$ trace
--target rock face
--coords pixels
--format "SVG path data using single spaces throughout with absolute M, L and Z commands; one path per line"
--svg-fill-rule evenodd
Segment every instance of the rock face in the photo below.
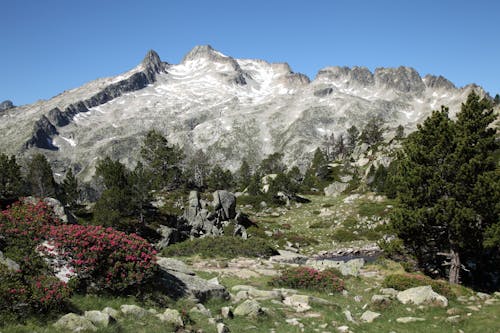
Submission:
M 402 291 L 397 294 L 397 298 L 401 303 L 406 304 L 412 304 L 419 305 L 424 304 L 435 305 L 445 307 L 448 305 L 448 300 L 443 296 L 437 293 L 432 290 L 431 286 L 423 286 L 419 287 L 412 288 Z
M 213 204 L 214 208 L 218 215 L 221 220 L 228 220 L 236 218 L 236 199 L 235 195 L 227 191 L 223 190 L 218 190 L 213 193 Z
M 12 101 L 8 100 L 6 100 L 0 103 L 0 112 L 5 111 L 11 109 L 15 107 Z
M 7 268 L 8 269 L 12 271 L 19 271 L 20 269 L 20 268 L 19 264 L 9 258 L 5 257 L 2 251 L 0 251 L 0 264 L 2 264 L 6 266 Z
M 325 196 L 336 197 L 346 190 L 349 185 L 350 184 L 339 182 L 335 182 L 324 188 L 324 192 Z
M 345 276 L 349 275 L 352 276 L 358 276 L 360 269 L 364 266 L 365 262 L 363 258 L 356 258 L 358 259 L 353 259 L 346 262 L 342 261 L 334 260 L 316 260 L 312 259 L 306 261 L 305 265 L 313 268 L 321 270 L 329 268 L 336 268 Z
M 235 316 L 241 316 L 256 317 L 264 313 L 263 312 L 261 305 L 255 300 L 246 300 L 235 308 L 234 313 Z
M 47 197 L 42 199 L 53 211 L 55 215 L 61 222 L 66 223 L 74 224 L 77 222 L 77 218 L 65 207 L 64 207 L 60 201 L 54 198 Z M 39 199 L 30 196 L 23 198 L 23 201 L 27 203 L 35 204 Z
M 238 168 L 244 156 L 253 164 L 272 152 L 284 152 L 285 164 L 304 166 L 326 134 L 345 134 L 346 129 L 354 125 L 360 130 L 374 117 L 382 118 L 388 132 L 394 132 L 398 125 L 403 125 L 409 133 L 439 105 L 450 106 L 450 116 L 454 116 L 470 91 L 474 90 L 483 96 L 485 92 L 478 86 L 455 87 L 444 78 L 428 76 L 422 79 L 414 69 L 406 67 L 377 69 L 374 73 L 363 67 L 329 67 L 320 70 L 313 81 L 301 74 L 293 72 L 288 64 L 249 59 L 236 59 L 221 53 L 207 45 L 196 47 L 185 56 L 181 63 L 173 65 L 163 62 L 155 51 L 149 51 L 138 66 L 118 76 L 96 80 L 77 88 L 68 90 L 49 100 L 18 107 L 0 120 L 0 144 L 8 154 L 27 153 L 23 149 L 37 148 L 54 150 L 49 159 L 54 162 L 55 172 L 62 174 L 69 165 L 79 165 L 81 169 L 78 176 L 84 180 L 91 180 L 95 167 L 94 157 L 108 155 L 131 166 L 138 160 L 142 136 L 152 128 L 161 129 L 171 142 L 193 148 L 191 154 L 198 149 L 203 149 L 213 162 L 222 163 L 234 171 Z
M 188 268 L 184 263 L 174 259 L 162 258 L 158 258 L 158 263 L 161 273 L 161 282 L 164 287 L 166 293 L 173 298 L 190 297 L 194 298 L 201 302 L 204 302 L 212 298 L 229 299 L 229 294 L 224 286 L 212 283 L 195 275 L 193 271 Z

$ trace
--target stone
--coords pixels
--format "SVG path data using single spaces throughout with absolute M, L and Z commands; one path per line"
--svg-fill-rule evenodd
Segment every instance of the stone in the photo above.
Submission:
M 494 298 L 490 298 L 492 299 L 487 299 L 484 303 L 484 305 L 494 305 L 498 303 L 498 299 Z
M 371 303 L 377 305 L 386 305 L 390 303 L 391 301 L 390 297 L 386 295 L 373 295 L 371 299 Z
M 347 321 L 355 323 L 353 322 L 355 322 L 350 311 L 346 309 L 346 310 L 343 311 L 343 312 L 345 316 Z
M 171 258 L 169 258 L 157 256 L 157 263 L 160 267 L 161 268 L 170 271 L 174 271 L 182 273 L 189 275 L 195 275 L 194 271 L 186 264 L 183 261 Z
M 69 332 L 75 332 L 90 331 L 95 332 L 99 329 L 88 319 L 82 316 L 72 313 L 68 313 L 60 318 L 57 322 L 53 324 L 54 327 L 62 331 Z
M 451 308 L 447 310 L 446 313 L 451 316 L 461 314 L 463 311 L 457 308 Z
M 190 309 L 190 312 L 195 312 L 200 313 L 207 317 L 212 317 L 211 311 L 204 306 L 203 304 L 199 303 L 194 306 L 194 307 Z
M 266 300 L 273 299 L 281 300 L 284 298 L 283 297 L 282 293 L 278 290 L 260 290 L 256 288 L 251 286 L 241 285 L 235 285 L 231 290 L 240 292 L 242 291 L 246 292 L 248 296 L 245 298 L 251 297 L 262 300 Z
M 279 255 L 272 256 L 268 259 L 272 262 L 284 263 L 293 264 L 305 264 L 308 259 L 309 258 L 305 256 L 300 254 L 289 251 L 282 250 L 278 250 Z
M 496 298 L 500 298 L 500 292 L 499 291 L 495 291 L 493 294 L 494 297 Z
M 144 317 L 148 315 L 148 311 L 136 305 L 121 305 L 120 308 L 121 312 L 126 315 L 135 317 L 139 319 Z
M 309 296 L 305 295 L 294 295 L 286 297 L 285 297 L 282 303 L 293 308 L 297 312 L 303 312 L 307 311 L 311 309 L 311 307 L 309 304 Z
M 158 229 L 156 230 L 159 235 L 160 233 L 161 239 L 156 243 L 156 247 L 159 249 L 163 249 L 169 245 L 174 243 L 177 242 L 179 237 L 178 232 L 179 234 L 178 229 L 169 227 L 164 225 L 160 225 Z
M 6 100 L 0 103 L 0 112 L 8 110 L 15 107 L 15 106 L 12 101 L 8 100 Z
M 227 319 L 232 319 L 234 316 L 233 312 L 231 308 L 227 306 L 221 308 L 221 314 L 222 318 Z
M 354 301 L 360 303 L 362 301 L 363 297 L 358 295 L 357 295 L 355 296 L 354 297 Z
M 0 251 L 0 264 L 2 264 L 6 266 L 8 270 L 15 271 L 19 271 L 20 269 L 20 268 L 19 264 L 9 258 L 5 257 L 2 251 Z
M 223 323 L 217 323 L 216 327 L 217 331 L 217 333 L 229 333 L 230 331 L 230 329 Z
M 414 317 L 408 316 L 410 317 L 400 317 L 396 319 L 396 322 L 401 323 L 409 323 L 421 321 L 425 321 L 425 319 L 424 318 Z
M 234 313 L 235 316 L 241 316 L 256 317 L 264 313 L 263 312 L 261 305 L 255 300 L 246 300 L 235 308 Z
M 233 193 L 223 190 L 218 190 L 213 193 L 213 203 L 215 210 L 222 213 L 222 220 L 228 220 L 236 218 L 236 198 Z
M 491 296 L 489 294 L 481 292 L 477 292 L 476 295 L 480 300 L 486 300 L 491 298 Z
M 349 327 L 345 325 L 337 327 L 337 331 L 340 333 L 345 333 L 349 332 Z
M 451 323 L 457 323 L 461 321 L 461 319 L 460 315 L 453 315 L 455 316 L 451 316 L 447 317 L 445 321 Z
M 367 310 L 369 311 L 365 311 L 361 316 L 361 321 L 369 323 L 373 322 L 376 319 L 381 316 L 381 314 L 376 312 L 374 312 Z
M 448 301 L 445 297 L 437 293 L 432 290 L 431 286 L 421 286 L 419 287 L 411 288 L 398 293 L 397 298 L 401 303 L 406 304 L 411 303 L 417 305 L 426 304 L 447 307 Z
M 319 270 L 322 270 L 330 268 L 335 268 L 339 270 L 344 276 L 359 276 L 360 269 L 364 266 L 365 262 L 363 258 L 356 258 L 346 262 L 339 260 L 332 260 L 324 259 L 322 260 L 310 259 L 306 261 L 305 265 Z
M 229 294 L 224 286 L 211 283 L 204 279 L 192 274 L 192 271 L 183 264 L 179 264 L 179 261 L 172 259 L 160 261 L 164 264 L 159 265 L 160 271 L 160 281 L 163 287 L 163 291 L 169 296 L 175 299 L 186 297 L 194 298 L 202 302 L 204 302 L 212 298 L 229 299 Z M 176 266 L 171 266 L 165 262 L 172 263 L 176 262 Z
M 115 309 L 114 309 L 110 307 L 105 307 L 102 311 L 102 313 L 106 313 L 107 314 L 112 318 L 116 320 L 120 316 L 120 312 Z
M 396 297 L 399 292 L 399 291 L 395 290 L 397 289 L 391 288 L 381 288 L 380 290 L 381 294 L 390 296 L 395 297 Z
M 293 326 L 297 326 L 301 328 L 305 327 L 304 326 L 297 318 L 289 318 L 285 320 L 286 323 Z
M 54 198 L 47 197 L 42 199 L 44 203 L 46 203 L 52 210 L 56 218 L 57 218 L 64 223 L 77 224 L 77 217 L 66 208 L 64 207 L 60 201 Z M 25 197 L 21 200 L 25 203 L 35 204 L 41 199 L 30 196 L 29 197 Z
M 95 310 L 91 310 L 93 311 L 85 311 L 84 313 L 84 317 L 92 322 L 95 326 L 102 327 L 107 327 L 112 319 L 110 315 L 107 313 Z
M 348 183 L 336 182 L 334 182 L 328 186 L 324 188 L 324 192 L 325 196 L 331 197 L 335 197 L 339 196 L 342 192 L 346 190 L 349 185 Z
M 172 309 L 167 308 L 163 313 L 155 315 L 161 321 L 165 323 L 171 324 L 177 327 L 183 327 L 184 325 L 182 318 L 178 310 Z

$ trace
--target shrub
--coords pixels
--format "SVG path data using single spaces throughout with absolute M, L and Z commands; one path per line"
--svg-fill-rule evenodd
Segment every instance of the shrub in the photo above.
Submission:
M 344 288 L 344 284 L 343 280 L 339 278 L 338 270 L 328 270 L 321 271 L 308 267 L 293 267 L 282 271 L 280 276 L 273 278 L 270 282 L 271 286 L 279 287 L 303 289 L 328 292 L 341 292 Z
M 186 256 L 199 255 L 205 258 L 223 257 L 226 258 L 235 258 L 240 256 L 247 257 L 268 257 L 277 253 L 275 249 L 264 239 L 255 237 L 245 240 L 241 238 L 229 236 L 224 236 L 215 238 L 209 237 L 195 239 L 186 241 L 169 246 L 162 251 L 162 255 L 167 256 Z
M 435 280 L 431 278 L 421 274 L 412 274 L 406 273 L 404 274 L 393 274 L 386 276 L 383 282 L 383 286 L 387 288 L 393 288 L 397 290 L 404 290 L 415 287 L 422 286 L 430 285 L 434 291 L 438 293 L 447 297 L 454 296 L 454 294 L 449 284 L 442 280 Z
M 59 281 L 56 277 L 44 275 L 39 275 L 33 276 L 24 274 L 24 272 L 20 271 L 15 272 L 7 270 L 8 269 L 0 264 L 0 298 L 3 302 L 0 302 L 0 315 L 5 321 L 18 320 L 32 314 L 42 314 L 47 313 L 53 310 L 60 310 L 65 307 L 65 303 L 71 293 L 70 288 L 63 282 Z
M 351 231 L 350 231 L 346 229 L 342 228 L 337 230 L 332 234 L 332 239 L 339 242 L 350 242 L 356 240 L 357 240 L 361 237 L 359 237 Z
M 47 256 L 65 260 L 74 268 L 81 286 L 87 286 L 94 282 L 97 287 L 111 291 L 123 291 L 129 288 L 134 287 L 143 283 L 154 274 L 156 268 L 155 261 L 156 252 L 149 243 L 142 238 L 134 234 L 129 235 L 109 227 L 72 225 L 64 225 L 51 228 L 49 236 L 49 246 L 39 246 L 39 250 L 44 252 Z

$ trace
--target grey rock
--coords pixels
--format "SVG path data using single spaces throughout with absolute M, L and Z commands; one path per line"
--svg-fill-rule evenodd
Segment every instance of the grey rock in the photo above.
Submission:
M 180 260 L 172 258 L 163 257 L 157 256 L 157 263 L 160 268 L 167 271 L 174 271 L 182 273 L 189 275 L 195 275 L 194 271 L 186 264 Z
M 377 68 L 374 73 L 375 83 L 383 85 L 401 92 L 408 93 L 421 93 L 425 88 L 425 84 L 416 70 L 412 68 L 401 66 L 397 68 Z
M 190 297 L 194 298 L 202 302 L 212 298 L 229 299 L 229 294 L 224 286 L 210 283 L 208 281 L 197 276 L 174 270 L 160 266 L 160 281 L 164 288 L 164 292 L 171 297 L 175 298 Z
M 324 97 L 329 95 L 333 93 L 333 88 L 329 87 L 328 88 L 320 89 L 314 91 L 314 96 L 319 97 Z
M 47 117 L 43 116 L 34 124 L 33 131 L 31 138 L 24 143 L 24 148 L 29 148 L 34 147 L 51 150 L 57 150 L 58 148 L 52 144 L 52 138 L 58 134 L 56 127 L 49 121 Z
M 374 320 L 381 316 L 381 314 L 376 312 L 370 311 L 368 310 L 363 313 L 360 318 L 361 321 L 369 323 L 373 322 Z
M 67 332 L 75 332 L 90 331 L 95 332 L 99 329 L 88 319 L 82 316 L 72 313 L 68 313 L 59 319 L 53 326 L 58 329 Z
M 371 299 L 371 303 L 377 305 L 385 305 L 390 303 L 391 301 L 390 297 L 386 295 L 373 295 Z
M 491 298 L 491 295 L 490 295 L 486 293 L 481 292 L 477 292 L 476 295 L 480 300 L 486 300 Z
M 363 258 L 356 258 L 358 259 L 353 259 L 346 262 L 342 261 L 334 260 L 320 260 L 310 259 L 306 261 L 305 265 L 316 269 L 323 270 L 329 268 L 335 268 L 339 270 L 344 276 L 358 276 L 361 268 L 364 266 L 365 262 Z
M 425 321 L 425 318 L 415 317 L 407 316 L 409 317 L 400 317 L 395 320 L 399 323 L 409 323 L 416 322 Z
M 234 316 L 234 314 L 231 308 L 227 306 L 225 306 L 221 308 L 221 314 L 222 318 L 227 319 L 232 319 Z
M 95 310 L 91 310 L 93 311 L 85 311 L 84 313 L 84 317 L 92 322 L 95 326 L 100 327 L 107 327 L 109 324 L 113 319 L 108 313 Z
M 231 193 L 227 191 L 223 190 L 218 190 L 213 193 L 213 204 L 216 211 L 219 211 L 224 214 L 222 216 L 222 220 L 227 220 L 236 218 L 236 197 Z
M 250 317 L 256 317 L 263 314 L 263 311 L 261 305 L 256 300 L 252 300 L 250 299 L 245 301 L 239 305 L 235 308 L 234 313 L 235 316 Z
M 454 89 L 456 88 L 454 84 L 447 79 L 440 75 L 438 76 L 431 75 L 427 74 L 423 79 L 427 87 L 435 89 L 440 89 L 438 88 L 447 89 Z
M 405 290 L 398 293 L 397 298 L 401 303 L 406 304 L 412 304 L 419 305 L 423 304 L 436 305 L 444 307 L 448 306 L 448 300 L 443 296 L 437 293 L 432 290 L 431 286 L 423 286 L 419 287 L 416 287 Z
M 223 323 L 217 323 L 216 327 L 217 331 L 217 333 L 229 333 L 230 331 L 230 329 Z
M 343 311 L 344 314 L 347 321 L 355 323 L 355 322 L 350 311 L 346 309 L 346 310 Z
M 162 313 L 155 316 L 162 322 L 174 325 L 177 327 L 183 327 L 184 325 L 182 318 L 180 314 L 177 310 L 168 308 Z
M 303 264 L 307 262 L 308 258 L 308 257 L 305 256 L 294 252 L 282 250 L 278 250 L 279 255 L 272 256 L 268 259 L 272 262 L 286 263 L 295 264 Z
M 199 303 L 198 303 L 189 311 L 191 312 L 195 312 L 200 313 L 207 317 L 212 317 L 211 311 L 204 306 L 203 304 Z
M 44 203 L 46 203 L 52 210 L 56 218 L 58 218 L 62 223 L 77 224 L 77 218 L 68 208 L 64 207 L 60 201 L 54 198 L 47 197 L 42 199 Z M 41 199 L 33 197 L 33 196 L 23 197 L 22 201 L 26 203 L 35 204 Z
M 324 188 L 324 192 L 325 196 L 334 197 L 336 197 L 346 190 L 349 185 L 350 184 L 338 182 L 334 182 L 328 186 Z
M 395 290 L 397 289 L 391 288 L 381 288 L 380 291 L 383 295 L 387 295 L 392 297 L 396 297 L 399 292 L 399 291 Z
M 119 318 L 120 314 L 120 312 L 113 308 L 109 307 L 105 307 L 102 311 L 102 313 L 108 314 L 111 318 L 115 319 L 115 320 Z
M 148 311 L 143 308 L 136 305 L 126 305 L 120 305 L 120 309 L 123 314 L 127 316 L 131 316 L 139 319 L 147 316 L 148 315 Z
M 156 231 L 160 234 L 161 238 L 156 244 L 157 249 L 162 249 L 178 241 L 180 237 L 178 229 L 169 227 L 164 225 L 160 225 Z
M 9 258 L 5 257 L 2 251 L 0 251 L 0 264 L 2 264 L 6 266 L 7 268 L 8 269 L 12 271 L 19 271 L 20 269 L 20 265 L 14 261 Z
M 0 112 L 8 110 L 14 108 L 15 106 L 12 101 L 8 100 L 6 100 L 0 103 Z
M 455 316 L 451 316 L 447 317 L 445 321 L 451 323 L 459 323 L 462 319 L 460 315 L 453 315 Z

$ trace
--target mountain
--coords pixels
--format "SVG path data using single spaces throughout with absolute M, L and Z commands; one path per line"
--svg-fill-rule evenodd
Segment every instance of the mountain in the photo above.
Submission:
M 116 77 L 99 79 L 46 100 L 5 110 L 0 113 L 0 147 L 4 152 L 28 155 L 41 149 L 51 161 L 56 173 L 63 174 L 68 166 L 74 167 L 82 179 L 88 179 L 93 173 L 97 158 L 108 155 L 130 165 L 135 164 L 144 134 L 153 127 L 163 132 L 170 141 L 184 146 L 188 155 L 202 148 L 213 161 L 224 162 L 225 166 L 236 169 L 243 157 L 256 163 L 265 155 L 277 151 L 284 152 L 287 164 L 302 164 L 321 143 L 324 135 L 334 133 L 338 135 L 354 124 L 361 129 L 372 118 L 379 117 L 387 127 L 386 136 L 390 137 L 398 125 L 403 125 L 407 132 L 412 130 L 435 109 L 443 105 L 449 106 L 451 115 L 455 114 L 472 89 L 484 96 L 483 89 L 473 84 L 459 89 L 444 77 L 428 75 L 422 78 L 417 71 L 409 67 L 377 68 L 373 73 L 365 67 L 328 67 L 320 70 L 312 81 L 305 75 L 293 72 L 288 64 L 249 59 L 235 59 L 219 52 L 208 46 L 195 46 L 178 65 L 162 62 L 156 52 L 149 51 L 140 65 Z

